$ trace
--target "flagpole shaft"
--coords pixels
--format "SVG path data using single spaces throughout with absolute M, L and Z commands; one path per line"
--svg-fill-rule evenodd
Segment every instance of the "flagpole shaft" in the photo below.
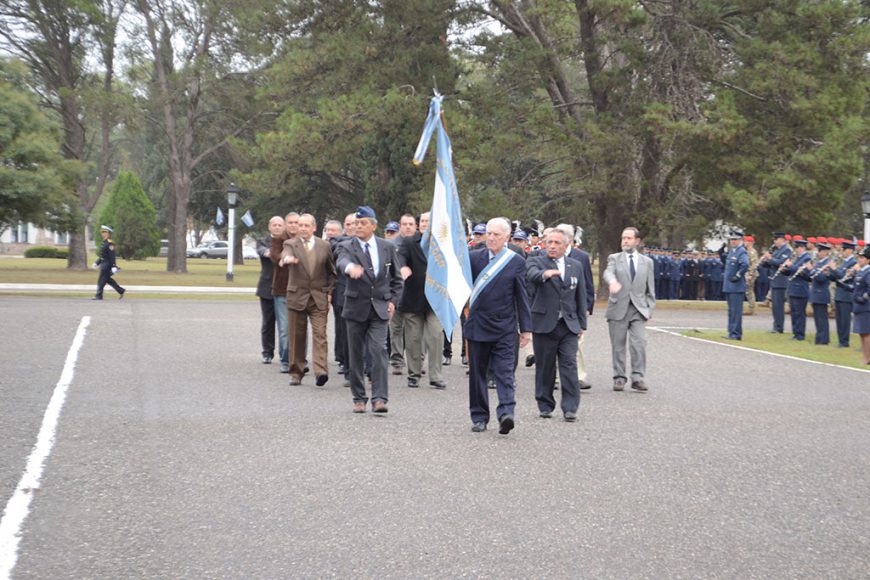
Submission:
M 234 252 L 235 224 L 234 220 L 235 216 L 235 208 L 230 207 L 228 211 L 228 240 L 227 263 L 226 281 L 232 282 L 234 278 L 233 270 Z

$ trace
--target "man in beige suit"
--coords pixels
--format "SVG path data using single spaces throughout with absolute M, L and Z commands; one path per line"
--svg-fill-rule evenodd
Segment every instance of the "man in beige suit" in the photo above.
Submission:
M 614 391 L 622 391 L 627 381 L 625 366 L 626 337 L 631 355 L 631 388 L 642 393 L 648 390 L 645 380 L 646 347 L 645 322 L 650 319 L 656 303 L 655 292 L 654 265 L 650 258 L 639 253 L 640 239 L 638 229 L 628 226 L 622 231 L 621 244 L 622 252 L 609 255 L 603 278 L 609 286 L 610 295 L 605 315 L 608 323 L 612 349 Z
M 314 235 L 316 228 L 315 218 L 310 214 L 299 215 L 297 236 L 284 242 L 281 264 L 288 266 L 289 276 L 287 288 L 288 328 L 290 343 L 290 385 L 299 385 L 304 374 L 305 364 L 307 328 L 310 319 L 313 344 L 312 355 L 317 387 L 324 385 L 328 379 L 327 317 L 336 280 L 335 266 L 330 244 Z

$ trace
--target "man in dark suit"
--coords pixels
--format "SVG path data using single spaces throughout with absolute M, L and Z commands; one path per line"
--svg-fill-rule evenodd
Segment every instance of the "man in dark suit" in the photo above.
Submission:
M 347 327 L 349 354 L 349 373 L 355 413 L 365 413 L 367 400 L 363 379 L 366 351 L 371 364 L 372 396 L 372 410 L 376 413 L 386 413 L 388 398 L 388 356 L 386 345 L 388 322 L 395 309 L 395 302 L 402 286 L 395 245 L 373 235 L 378 223 L 374 210 L 366 205 L 357 208 L 355 237 L 338 245 L 337 268 L 347 275 L 347 286 L 345 290 L 345 302 L 342 313 Z
M 517 344 L 516 334 L 519 330 L 519 346 L 524 348 L 531 338 L 531 315 L 525 281 L 525 261 L 517 254 L 506 247 L 511 231 L 511 223 L 505 218 L 493 218 L 486 225 L 486 247 L 470 252 L 470 264 L 474 283 L 467 317 L 464 327 L 464 335 L 468 342 L 470 414 L 473 423 L 472 432 L 484 432 L 490 416 L 486 373 L 490 368 L 495 378 L 499 401 L 497 412 L 500 434 L 508 434 L 514 428 L 515 390 L 514 368 Z
M 345 291 L 347 284 L 347 277 L 345 273 L 336 267 L 336 282 L 332 302 L 335 328 L 334 329 L 335 336 L 334 345 L 336 359 L 339 364 L 339 373 L 345 377 L 344 386 L 350 388 L 349 376 L 349 360 L 346 323 L 342 315 L 345 298 Z M 341 243 L 352 239 L 355 234 L 356 222 L 355 212 L 346 216 L 343 225 L 343 233 L 330 239 L 334 260 L 337 265 L 338 248 Z
M 306 341 L 309 320 L 312 328 L 312 360 L 318 386 L 322 386 L 328 381 L 328 347 L 326 331 L 329 306 L 336 278 L 333 256 L 329 243 L 315 236 L 316 224 L 314 216 L 310 214 L 302 214 L 298 221 L 298 236 L 284 242 L 281 264 L 287 266 L 289 274 L 287 292 L 289 350 L 291 354 L 290 385 L 299 385 L 305 372 L 306 362 Z
M 272 287 L 274 264 L 270 258 L 272 238 L 281 237 L 285 229 L 284 219 L 280 216 L 273 216 L 268 223 L 269 235 L 257 241 L 256 251 L 261 263 L 261 270 L 255 295 L 259 297 L 261 309 L 261 338 L 262 360 L 263 364 L 271 364 L 275 352 L 276 320 Z
M 526 276 L 531 307 L 533 340 L 536 357 L 535 394 L 541 418 L 550 418 L 555 407 L 554 391 L 555 383 L 555 368 L 557 360 L 562 387 L 561 406 L 565 420 L 569 422 L 576 421 L 580 397 L 580 385 L 577 372 L 577 362 L 578 338 L 586 328 L 586 297 L 585 280 L 580 263 L 566 256 L 566 251 L 570 246 L 570 238 L 562 231 L 557 229 L 548 234 L 545 242 L 546 254 L 529 258 L 526 267 Z

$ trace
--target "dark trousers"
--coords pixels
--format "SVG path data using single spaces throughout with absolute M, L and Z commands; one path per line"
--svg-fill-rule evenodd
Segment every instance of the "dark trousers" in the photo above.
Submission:
M 271 297 L 267 299 L 260 297 L 261 317 L 261 343 L 262 355 L 272 358 L 275 350 L 276 322 L 274 306 L 274 301 Z
M 453 357 L 452 350 L 452 332 L 448 335 L 445 331 L 444 335 L 443 348 L 443 356 L 449 359 Z
M 743 303 L 745 295 L 743 292 L 738 293 L 734 292 L 725 293 L 728 310 L 728 338 L 742 340 L 742 327 Z
M 372 382 L 371 399 L 388 402 L 388 352 L 386 348 L 386 338 L 389 321 L 380 319 L 372 307 L 368 320 L 361 322 L 353 320 L 345 319 L 347 330 L 349 362 L 349 376 L 352 394 L 354 402 L 367 402 L 364 378 L 364 369 L 367 360 L 371 361 L 371 375 Z
M 562 393 L 561 406 L 563 413 L 572 412 L 576 413 L 580 403 L 580 394 L 577 365 L 578 336 L 570 331 L 564 321 L 560 320 L 554 330 L 549 333 L 533 333 L 533 347 L 536 354 L 535 365 L 535 396 L 539 411 L 552 412 L 555 408 L 554 388 L 557 361 Z
M 334 346 L 335 360 L 346 369 L 348 366 L 348 342 L 346 322 L 342 317 L 343 306 L 333 302 L 334 324 Z
M 103 295 L 104 286 L 108 285 L 121 295 L 126 291 L 112 278 L 111 269 L 101 267 L 99 274 L 97 288 L 96 297 L 101 299 Z
M 771 308 L 773 320 L 773 331 L 780 333 L 784 333 L 785 307 L 785 300 L 786 288 L 771 288 Z
M 816 331 L 815 344 L 820 345 L 825 345 L 829 344 L 829 329 L 828 308 L 828 304 L 819 304 L 813 303 L 812 306 L 814 323 Z
M 495 380 L 499 403 L 497 410 L 497 418 L 501 419 L 504 415 L 513 415 L 515 407 L 515 389 L 514 364 L 517 341 L 511 334 L 496 342 L 483 342 L 468 340 L 469 378 L 469 390 L 470 414 L 472 422 L 488 423 L 490 416 L 489 400 L 487 386 L 487 371 L 490 370 Z
M 838 344 L 844 347 L 848 347 L 850 342 L 851 322 L 852 303 L 848 302 L 836 301 L 835 306 L 836 327 L 838 338 Z
M 805 340 L 806 318 L 806 308 L 808 300 L 806 297 L 796 298 L 798 297 L 790 297 L 789 299 L 792 330 L 794 337 L 800 340 Z
M 669 280 L 669 299 L 675 300 L 680 298 L 680 293 L 679 295 L 680 287 L 680 280 Z

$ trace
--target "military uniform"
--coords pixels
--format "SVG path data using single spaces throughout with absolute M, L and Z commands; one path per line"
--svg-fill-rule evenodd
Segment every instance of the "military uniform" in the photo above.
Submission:
M 746 248 L 749 262 L 748 269 L 746 273 L 746 286 L 745 295 L 748 302 L 751 314 L 755 312 L 756 303 L 755 284 L 758 275 L 757 270 L 759 262 L 759 257 L 757 252 L 754 247 Z
M 831 301 L 830 284 L 831 280 L 825 267 L 830 264 L 830 257 L 824 256 L 817 261 L 810 273 L 810 301 L 812 305 L 814 324 L 816 329 L 815 344 L 820 345 L 829 345 L 829 329 L 828 308 Z M 831 249 L 825 244 L 820 243 L 818 247 L 820 252 Z
M 108 284 L 119 294 L 119 299 L 122 298 L 126 290 L 115 281 L 112 276 L 119 269 L 116 264 L 115 246 L 111 238 L 106 237 L 103 242 L 98 252 L 98 257 L 94 267 L 99 267 L 99 274 L 96 294 L 94 300 L 102 300 L 104 287 Z M 112 233 L 113 230 L 107 226 L 101 226 L 101 232 Z
M 773 319 L 773 325 L 772 332 L 777 333 L 784 333 L 785 303 L 786 290 L 788 287 L 788 275 L 779 270 L 782 266 L 784 262 L 792 258 L 793 254 L 792 248 L 786 243 L 772 251 L 771 257 L 765 262 L 768 268 L 769 278 L 769 284 L 771 292 L 771 308 Z M 774 239 L 780 238 L 784 238 L 784 234 L 778 233 L 774 233 Z
M 844 348 L 849 346 L 851 329 L 853 294 L 855 283 L 855 276 L 848 272 L 856 265 L 857 259 L 853 254 L 843 260 L 839 268 L 832 269 L 829 276 L 835 283 L 835 296 L 834 294 L 836 326 L 838 338 L 838 346 Z M 845 240 L 842 244 L 843 250 L 854 250 L 855 244 Z
M 784 269 L 780 277 L 784 277 L 787 281 L 787 287 L 793 336 L 792 339 L 801 341 L 805 339 L 806 317 L 806 308 L 809 296 L 809 274 L 803 267 L 810 263 L 812 259 L 808 251 L 803 251 L 793 262 L 792 264 Z M 795 240 L 795 246 L 806 248 L 807 242 L 803 240 Z
M 742 340 L 742 323 L 743 303 L 747 288 L 746 275 L 749 265 L 749 257 L 746 249 L 741 243 L 733 248 L 726 254 L 722 290 L 726 297 L 728 308 L 728 338 L 734 340 Z M 742 240 L 743 236 L 742 232 L 735 231 L 728 238 L 732 240 Z

